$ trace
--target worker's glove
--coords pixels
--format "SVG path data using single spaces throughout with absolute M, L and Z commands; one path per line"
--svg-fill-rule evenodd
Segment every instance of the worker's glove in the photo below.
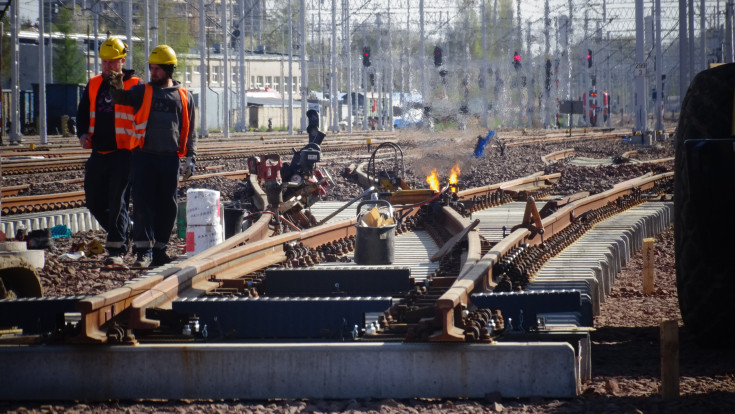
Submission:
M 113 88 L 118 89 L 123 89 L 123 74 L 122 72 L 118 72 L 112 71 L 110 75 L 110 84 Z
M 194 173 L 196 168 L 195 161 L 194 157 L 186 157 L 183 162 L 181 169 L 181 174 L 183 179 L 186 180 L 190 178 Z
M 90 136 L 88 133 L 84 133 L 86 134 L 82 134 L 79 138 L 81 147 L 85 149 L 90 149 L 92 148 L 92 144 Z

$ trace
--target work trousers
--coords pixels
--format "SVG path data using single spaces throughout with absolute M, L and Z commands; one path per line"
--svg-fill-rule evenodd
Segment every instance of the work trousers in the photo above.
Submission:
M 118 150 L 110 153 L 104 154 L 94 151 L 86 162 L 84 187 L 87 208 L 107 233 L 106 247 L 121 252 L 127 252 L 128 246 L 127 236 L 130 224 L 129 208 L 130 200 L 130 184 L 131 150 Z
M 134 151 L 131 166 L 132 172 L 133 224 L 133 236 L 134 244 L 138 252 L 148 250 L 152 248 L 165 248 L 171 236 L 177 213 L 177 201 L 176 194 L 179 178 L 179 159 L 177 154 L 155 154 L 138 151 Z

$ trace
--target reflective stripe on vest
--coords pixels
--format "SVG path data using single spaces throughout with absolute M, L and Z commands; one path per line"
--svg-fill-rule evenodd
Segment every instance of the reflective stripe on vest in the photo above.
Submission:
M 130 149 L 134 148 L 131 138 L 133 130 L 132 126 L 133 108 L 129 106 L 114 104 L 114 111 L 115 115 L 114 122 L 117 149 Z M 103 80 L 103 75 L 98 75 L 89 80 L 90 118 L 88 130 L 90 138 L 94 135 L 96 118 L 96 98 Z M 127 90 L 134 85 L 139 84 L 140 78 L 136 77 L 132 77 L 124 82 L 124 89 Z
M 153 91 L 153 87 L 149 84 L 145 84 L 145 90 L 143 100 L 139 109 L 134 116 L 134 131 L 132 136 L 133 141 L 137 144 L 133 147 L 142 148 L 144 144 L 147 124 L 151 108 Z M 185 157 L 187 152 L 186 144 L 187 144 L 189 129 L 189 118 L 187 93 L 185 88 L 178 89 L 182 104 L 182 121 L 180 129 L 179 146 L 178 152 L 179 157 Z
M 134 133 L 133 121 L 134 117 L 134 109 L 132 106 L 120 105 L 115 104 L 115 128 L 117 147 L 123 149 L 128 149 L 132 150 L 135 146 L 132 137 Z M 129 90 L 131 87 L 140 83 L 140 78 L 132 77 L 123 83 L 124 90 Z

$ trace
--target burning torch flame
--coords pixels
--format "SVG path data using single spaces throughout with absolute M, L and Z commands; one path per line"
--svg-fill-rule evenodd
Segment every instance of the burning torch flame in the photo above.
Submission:
M 457 185 L 458 179 L 458 175 L 461 173 L 460 168 L 458 164 L 457 164 L 452 167 L 451 172 L 449 179 L 450 189 L 451 187 L 452 192 L 456 192 L 457 190 L 456 183 Z
M 436 168 L 432 169 L 432 170 L 430 175 L 426 177 L 426 181 L 429 185 L 429 186 L 432 190 L 439 191 L 439 182 Z

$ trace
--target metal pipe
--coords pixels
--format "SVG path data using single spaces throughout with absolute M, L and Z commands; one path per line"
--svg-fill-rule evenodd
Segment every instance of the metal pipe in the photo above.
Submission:
M 375 191 L 375 187 L 371 186 L 365 191 L 342 206 L 317 223 L 318 226 L 327 222 L 327 221 L 335 216 L 357 201 Z

